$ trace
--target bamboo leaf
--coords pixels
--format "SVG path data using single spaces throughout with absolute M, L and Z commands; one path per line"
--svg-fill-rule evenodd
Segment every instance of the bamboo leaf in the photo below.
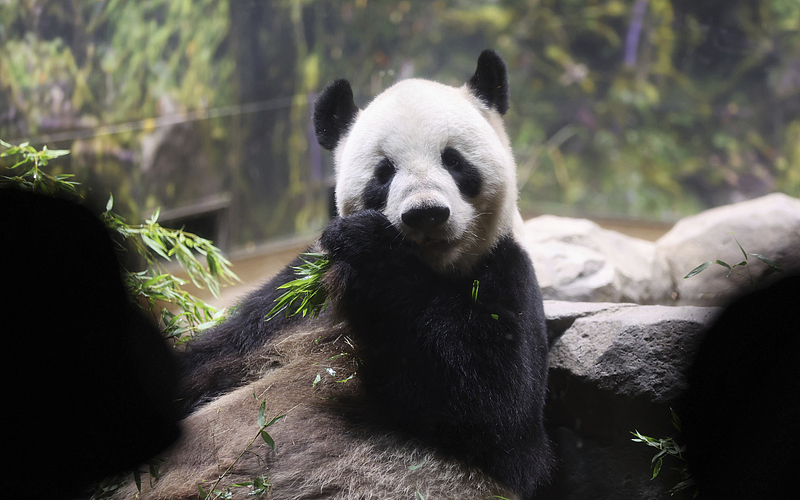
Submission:
M 736 242 L 744 257 L 745 261 L 748 259 L 747 254 L 733 232 L 730 232 L 730 234 L 732 234 Z
M 269 427 L 286 417 L 286 414 L 285 414 L 275 417 L 263 426 L 264 427 Z
M 322 254 L 316 254 L 306 253 L 300 257 L 305 263 L 294 267 L 295 274 L 298 278 L 278 286 L 277 290 L 287 290 L 275 300 L 275 305 L 266 316 L 267 322 L 284 310 L 289 317 L 299 314 L 303 317 L 309 316 L 314 317 L 325 309 L 327 295 L 321 278 L 330 265 L 328 258 Z M 314 260 L 306 259 L 302 256 L 319 256 Z
M 692 277 L 695 276 L 709 267 L 714 262 L 710 261 L 706 261 L 689 272 L 683 279 L 687 279 Z
M 215 258 L 213 258 L 211 254 L 207 254 L 206 257 L 208 267 L 210 275 L 217 275 L 219 272 L 219 268 L 217 262 Z
M 651 464 L 655 463 L 656 461 L 660 461 L 663 456 L 668 453 L 667 450 L 663 449 L 657 453 L 651 460 Z
M 274 451 L 275 449 L 275 443 L 273 438 L 264 430 L 260 431 L 260 435 L 263 441 Z
M 657 477 L 663 465 L 663 459 L 659 458 L 657 462 L 655 464 L 653 468 L 653 472 L 651 480 Z
M 725 262 L 721 260 L 716 260 L 715 263 L 724 267 L 728 269 L 729 271 L 732 270 L 732 267 L 728 264 Z
M 266 421 L 266 399 L 261 402 L 259 409 L 257 422 L 259 427 L 264 427 L 264 425 Z
M 749 254 L 757 258 L 766 264 L 770 267 L 777 271 L 782 272 L 783 270 L 779 265 L 770 259 L 762 255 L 754 253 Z

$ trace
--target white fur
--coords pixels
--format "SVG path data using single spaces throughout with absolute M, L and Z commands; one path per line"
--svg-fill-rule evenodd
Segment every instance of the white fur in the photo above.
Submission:
M 384 214 L 411 241 L 422 244 L 420 257 L 439 272 L 467 272 L 480 256 L 489 252 L 502 236 L 518 232 L 522 223 L 517 207 L 516 167 L 510 145 L 499 114 L 486 106 L 464 86 L 456 88 L 425 80 L 409 79 L 397 83 L 378 96 L 363 110 L 359 112 L 350 130 L 340 141 L 334 152 L 336 174 L 337 210 L 344 216 L 363 209 L 362 194 L 376 166 L 384 158 L 390 158 L 397 170 L 392 181 Z M 453 147 L 481 172 L 482 190 L 476 198 L 467 200 L 461 194 L 454 180 L 442 164 L 441 155 L 446 147 Z M 406 226 L 401 219 L 402 213 L 413 207 L 429 206 L 433 203 L 450 208 L 450 217 L 442 227 L 426 232 Z

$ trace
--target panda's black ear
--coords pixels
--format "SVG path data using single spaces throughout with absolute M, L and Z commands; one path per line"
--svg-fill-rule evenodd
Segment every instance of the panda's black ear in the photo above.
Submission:
M 352 90 L 348 80 L 340 79 L 331 83 L 322 91 L 315 104 L 313 120 L 317 139 L 320 145 L 329 150 L 333 150 L 341 138 L 345 135 L 352 124 L 359 109 L 354 103 Z
M 509 95 L 506 64 L 495 51 L 487 49 L 482 52 L 479 57 L 476 71 L 467 84 L 472 93 L 488 106 L 496 110 L 502 115 L 507 112 Z

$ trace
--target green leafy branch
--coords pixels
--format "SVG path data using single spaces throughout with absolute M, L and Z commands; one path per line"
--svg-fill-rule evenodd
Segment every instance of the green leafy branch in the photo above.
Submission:
M 6 148 L 4 152 L 0 153 L 0 157 L 14 157 L 15 164 L 7 168 L 17 172 L 15 176 L 2 176 L 7 181 L 13 182 L 26 189 L 43 194 L 51 195 L 55 194 L 60 190 L 66 191 L 76 196 L 81 197 L 76 188 L 79 183 L 67 180 L 74 176 L 70 174 L 60 174 L 52 176 L 42 171 L 41 167 L 46 166 L 50 160 L 70 154 L 68 150 L 49 150 L 45 145 L 40 152 L 28 144 L 28 142 L 15 146 L 0 140 L 0 144 Z
M 694 486 L 695 482 L 690 474 L 689 469 L 683 454 L 686 450 L 686 445 L 680 444 L 675 437 L 662 438 L 660 439 L 646 436 L 635 430 L 630 433 L 635 436 L 631 441 L 642 443 L 659 450 L 653 457 L 651 461 L 652 476 L 651 479 L 655 479 L 662 469 L 664 457 L 673 457 L 683 463 L 679 470 L 682 480 L 669 491 L 673 494 L 682 491 Z M 672 416 L 672 423 L 680 435 L 681 429 L 680 420 L 674 410 L 670 409 Z M 697 490 L 694 495 L 697 496 Z
M 201 289 L 207 287 L 215 297 L 219 297 L 219 278 L 230 284 L 240 279 L 230 270 L 231 263 L 211 241 L 180 229 L 165 228 L 157 223 L 161 209 L 156 209 L 152 216 L 143 225 L 127 225 L 124 219 L 110 211 L 113 205 L 113 196 L 109 199 L 103 218 L 110 227 L 118 231 L 124 238 L 132 240 L 138 252 L 146 259 L 148 266 L 160 269 L 164 268 L 155 256 L 157 255 L 170 262 L 173 256 L 187 273 L 195 286 Z M 202 256 L 206 264 L 205 268 L 196 257 L 194 251 Z M 137 235 L 140 239 L 132 238 Z
M 631 441 L 645 443 L 649 446 L 661 450 L 655 455 L 651 461 L 652 474 L 652 478 L 657 477 L 662 468 L 664 456 L 669 455 L 674 456 L 683 460 L 682 454 L 685 450 L 685 446 L 677 443 L 673 437 L 657 439 L 643 435 L 637 431 L 630 432 L 636 437 Z
M 288 317 L 300 314 L 304 317 L 308 316 L 315 317 L 326 308 L 327 294 L 322 281 L 323 276 L 330 266 L 330 261 L 327 255 L 320 253 L 304 253 L 300 255 L 304 263 L 293 267 L 298 278 L 281 285 L 277 288 L 288 290 L 275 300 L 276 304 L 265 317 L 268 321 L 284 310 Z M 293 312 L 289 310 L 299 300 L 299 304 Z
M 731 232 L 738 247 L 743 254 L 744 260 L 732 265 L 724 261 L 718 259 L 713 261 L 707 261 L 701 264 L 689 272 L 683 279 L 687 279 L 695 276 L 702 272 L 712 265 L 716 264 L 728 269 L 728 274 L 725 276 L 729 278 L 737 267 L 744 267 L 748 265 L 748 260 L 750 256 L 755 257 L 766 264 L 775 271 L 782 272 L 783 270 L 780 266 L 770 259 L 760 254 L 746 252 L 734 234 Z M 751 267 L 747 267 L 749 280 L 751 285 L 755 286 L 755 281 L 752 275 Z
M 156 310 L 157 302 L 173 304 L 182 312 L 176 313 L 165 307 L 159 309 L 165 336 L 169 338 L 181 338 L 184 334 L 201 332 L 216 325 L 224 318 L 224 314 L 182 289 L 187 282 L 167 272 L 159 257 L 169 262 L 175 258 L 197 288 L 207 288 L 215 297 L 219 297 L 220 281 L 231 284 L 235 281 L 242 281 L 230 269 L 231 263 L 211 241 L 180 229 L 165 228 L 157 223 L 160 211 L 156 210 L 150 218 L 140 225 L 130 225 L 120 216 L 111 211 L 114 202 L 111 196 L 101 217 L 109 227 L 118 232 L 125 240 L 130 241 L 140 255 L 146 260 L 147 271 L 127 273 L 125 280 L 129 291 L 136 296 L 144 298 L 148 302 L 151 313 Z M 195 254 L 205 257 L 206 266 L 202 265 Z
M 162 334 L 167 338 L 182 341 L 189 339 L 183 335 L 202 332 L 220 323 L 225 317 L 225 311 L 214 308 L 181 288 L 187 282 L 169 273 L 157 274 L 152 277 L 148 271 L 126 273 L 124 277 L 125 284 L 130 293 L 135 296 L 140 297 L 147 302 L 150 313 L 155 314 L 157 310 L 162 324 Z M 172 304 L 180 311 L 176 313 L 167 307 L 157 308 L 159 302 Z
M 177 340 L 185 340 L 184 334 L 201 332 L 218 324 L 225 317 L 223 313 L 182 289 L 188 283 L 167 271 L 159 257 L 167 261 L 176 259 L 181 268 L 185 270 L 193 284 L 200 289 L 208 288 L 214 296 L 219 297 L 220 282 L 231 284 L 235 281 L 242 281 L 231 270 L 231 264 L 211 241 L 180 229 L 165 228 L 158 223 L 159 209 L 143 225 L 129 225 L 123 217 L 113 212 L 113 194 L 109 199 L 101 218 L 108 228 L 130 243 L 145 261 L 147 269 L 139 272 L 129 271 L 124 272 L 124 282 L 131 295 L 146 302 L 152 315 L 158 310 L 164 336 Z M 0 157 L 14 156 L 16 163 L 9 168 L 16 171 L 16 175 L 1 178 L 7 183 L 12 183 L 23 189 L 52 196 L 62 189 L 83 200 L 77 189 L 80 183 L 69 180 L 71 174 L 51 176 L 41 169 L 49 160 L 69 154 L 68 150 L 49 150 L 45 145 L 40 152 L 26 143 L 15 147 L 1 140 L 0 144 L 6 148 Z M 169 307 L 157 307 L 165 304 L 173 304 L 178 312 L 174 312 Z M 205 261 L 205 266 L 199 261 L 197 254 Z
M 259 427 L 258 431 L 245 448 L 218 478 L 208 492 L 203 488 L 201 484 L 197 484 L 201 499 L 215 499 L 219 498 L 224 499 L 232 498 L 232 494 L 230 490 L 230 486 L 224 491 L 218 489 L 220 483 L 258 439 L 261 438 L 271 450 L 275 451 L 275 442 L 266 429 L 286 417 L 285 414 L 274 417 L 268 421 L 267 416 L 266 399 L 260 403 L 257 421 Z M 238 483 L 230 485 L 236 487 L 252 486 L 254 490 L 251 494 L 259 497 L 268 492 L 271 487 L 270 479 L 262 474 L 250 482 Z

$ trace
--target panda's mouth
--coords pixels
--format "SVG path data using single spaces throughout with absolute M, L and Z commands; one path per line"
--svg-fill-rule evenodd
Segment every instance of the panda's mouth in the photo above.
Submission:
M 406 241 L 417 247 L 422 251 L 429 254 L 445 253 L 454 246 L 454 242 L 444 238 L 435 238 L 426 236 L 421 238 L 411 238 Z
M 460 242 L 459 238 L 454 238 L 450 231 L 445 227 L 440 227 L 426 231 L 408 227 L 405 224 L 401 226 L 400 231 L 404 238 L 405 242 L 416 248 L 420 251 L 431 256 L 438 254 L 449 253 L 453 247 L 458 246 Z
M 448 248 L 452 245 L 449 241 L 441 239 L 428 239 L 417 244 L 427 250 L 434 250 L 434 251 L 439 249 L 443 250 Z

